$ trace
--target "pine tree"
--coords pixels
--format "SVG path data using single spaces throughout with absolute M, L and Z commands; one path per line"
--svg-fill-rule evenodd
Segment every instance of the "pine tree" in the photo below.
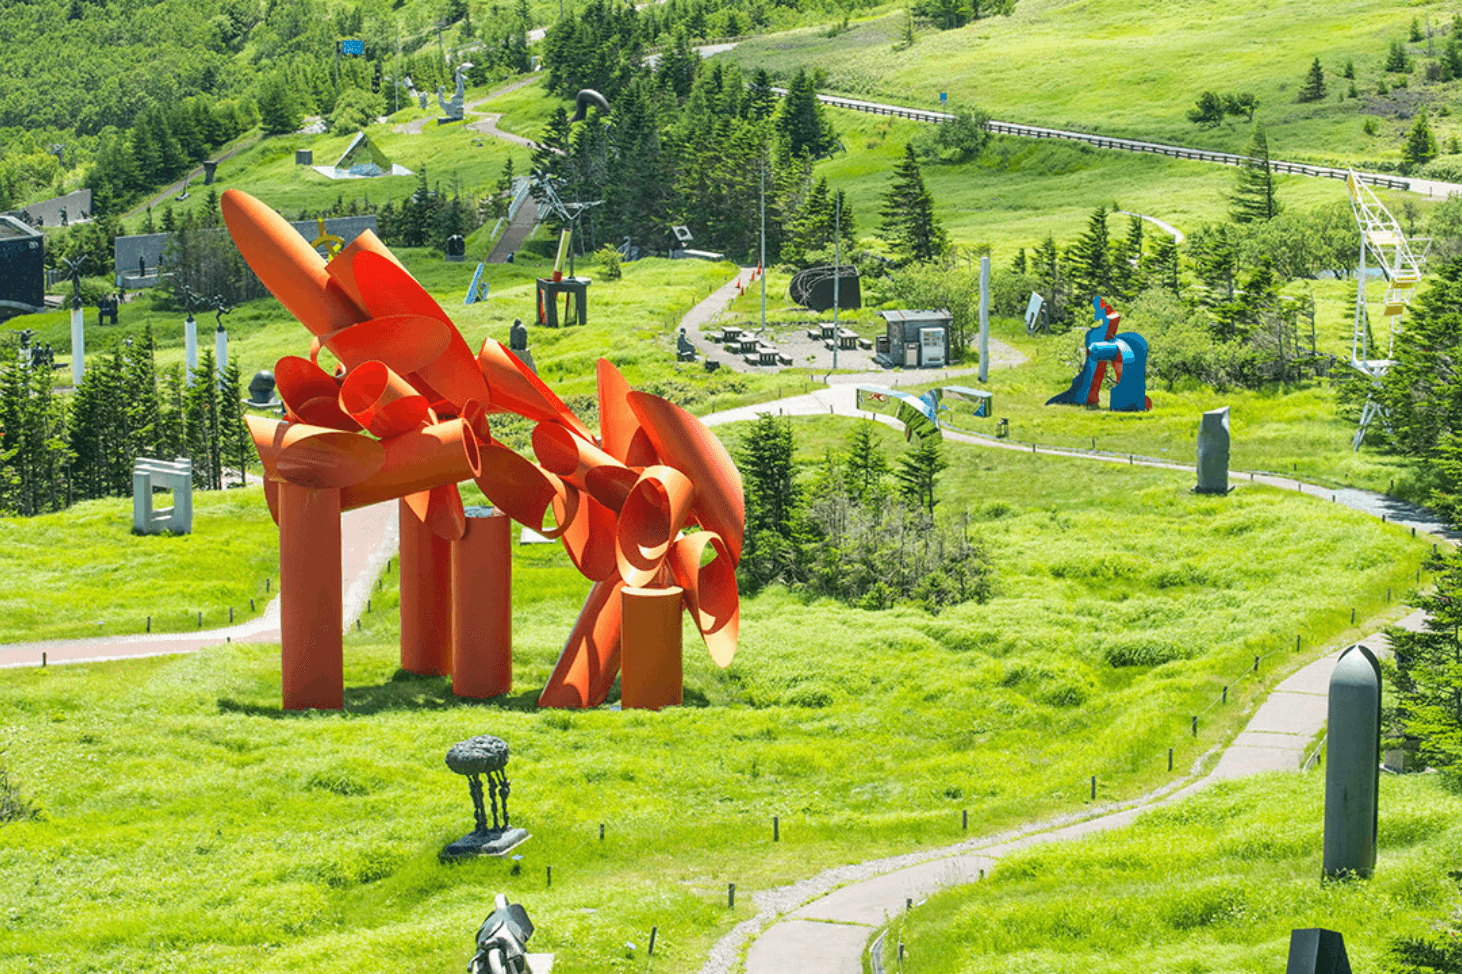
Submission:
M 1276 198 L 1274 181 L 1266 135 L 1262 127 L 1256 127 L 1248 154 L 1252 162 L 1239 168 L 1233 192 L 1229 198 L 1231 219 L 1237 223 L 1263 222 L 1272 219 L 1280 212 L 1280 206 Z
M 872 506 L 880 502 L 886 491 L 886 480 L 890 470 L 889 464 L 874 435 L 873 420 L 857 421 L 845 440 L 845 485 L 850 496 L 861 505 Z
M 789 86 L 777 119 L 778 129 L 787 141 L 793 154 L 818 157 L 831 150 L 836 140 L 817 94 L 815 77 L 801 68 Z
M 946 232 L 935 216 L 932 197 L 925 187 L 912 143 L 906 144 L 904 157 L 894 171 L 891 186 L 882 203 L 880 233 L 900 258 L 917 263 L 927 263 L 943 255 L 948 247 Z
M 1045 241 L 1034 250 L 1032 256 L 1032 270 L 1037 278 L 1039 291 L 1045 298 L 1045 312 L 1050 322 L 1057 323 L 1065 320 L 1064 315 L 1069 315 L 1069 309 L 1063 300 L 1064 292 L 1063 286 L 1064 280 L 1061 264 L 1061 254 L 1052 235 L 1048 235 Z
M 216 364 L 212 350 L 206 347 L 200 351 L 194 383 L 184 395 L 184 435 L 186 455 L 193 460 L 194 483 L 203 489 L 222 489 L 222 443 L 219 412 L 219 393 Z
M 1302 103 L 1319 101 L 1324 99 L 1327 91 L 1324 76 L 1324 72 L 1318 57 L 1313 60 L 1305 81 L 1298 95 L 1298 101 Z
M 1462 779 L 1462 635 L 1462 558 L 1454 552 L 1442 556 L 1433 592 L 1420 594 L 1414 604 L 1426 613 L 1422 631 L 1412 631 L 1398 626 L 1388 627 L 1386 634 L 1391 644 L 1395 668 L 1392 688 L 1396 697 L 1395 722 L 1402 737 L 1413 744 L 1423 762 L 1440 770 L 1452 785 Z
M 761 120 L 772 117 L 776 110 L 776 97 L 772 89 L 773 85 L 769 74 L 765 68 L 759 68 L 754 74 L 747 91 L 747 97 L 744 103 L 745 117 L 755 120 Z
M 920 438 L 917 445 L 900 457 L 896 477 L 900 494 L 911 507 L 921 508 L 931 515 L 936 505 L 935 492 L 939 473 L 948 467 L 948 461 L 943 457 L 939 441 L 933 437 Z
M 1071 248 L 1069 255 L 1073 282 L 1073 292 L 1081 302 L 1086 303 L 1094 296 L 1111 294 L 1113 289 L 1113 270 L 1107 223 L 1107 209 L 1099 206 L 1089 219 L 1087 230 Z
M 141 336 L 135 339 L 127 357 L 123 380 L 125 420 L 127 432 L 128 451 L 133 461 L 138 457 L 158 457 L 158 435 L 159 405 L 155 366 L 155 345 L 150 323 L 147 323 Z
M 1412 63 L 1403 43 L 1398 40 L 1392 40 L 1384 65 L 1384 71 L 1391 73 L 1408 73 L 1412 67 Z
M 1418 167 L 1429 162 L 1437 156 L 1439 151 L 1436 139 L 1430 128 L 1426 112 L 1421 110 L 1417 116 L 1414 124 L 1402 149 L 1403 160 L 1408 166 Z
M 1165 233 L 1158 236 L 1145 262 L 1147 276 L 1151 284 L 1165 289 L 1177 296 L 1180 288 L 1177 238 Z
M 220 441 L 220 454 L 226 462 L 236 472 L 239 487 L 247 486 L 247 469 L 254 455 L 253 441 L 244 418 L 243 393 L 240 372 L 236 361 L 230 361 L 219 381 Z

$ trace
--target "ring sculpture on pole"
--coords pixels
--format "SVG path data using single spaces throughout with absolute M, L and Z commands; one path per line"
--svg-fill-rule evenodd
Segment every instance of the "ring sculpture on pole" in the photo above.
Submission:
M 485 522 L 469 525 L 457 484 L 472 479 L 499 513 L 561 541 L 574 564 L 594 585 L 538 704 L 580 709 L 603 704 L 624 661 L 625 706 L 655 708 L 681 703 L 680 612 L 688 611 L 717 665 L 728 666 L 736 650 L 740 614 L 735 574 L 744 535 L 743 481 L 724 447 L 701 421 L 660 397 L 634 391 L 609 361 L 597 362 L 600 433 L 596 436 L 507 347 L 489 338 L 475 356 L 448 316 L 371 232 L 364 233 L 327 262 L 277 213 L 248 194 L 229 189 L 220 202 L 229 231 L 252 270 L 312 335 L 308 357 L 286 356 L 274 368 L 285 419 L 246 418 L 266 475 L 266 500 L 280 529 L 282 692 L 284 709 L 343 707 L 340 513 L 381 502 L 398 501 L 401 526 L 401 667 L 411 673 L 452 675 L 455 694 L 484 697 L 506 693 L 511 683 L 510 637 L 477 633 L 477 619 L 510 619 L 510 534 Z M 489 417 L 505 412 L 532 419 L 535 462 L 492 440 Z M 340 363 L 331 373 L 317 363 L 324 349 Z M 497 612 L 481 610 L 483 600 L 502 600 Z

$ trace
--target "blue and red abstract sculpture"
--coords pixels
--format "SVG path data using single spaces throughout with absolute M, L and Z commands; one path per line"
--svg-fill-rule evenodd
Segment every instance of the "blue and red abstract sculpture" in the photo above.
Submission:
M 1109 362 L 1113 368 L 1115 381 L 1110 393 L 1110 409 L 1114 411 L 1146 411 L 1153 407 L 1145 392 L 1145 373 L 1148 349 L 1145 339 L 1135 332 L 1117 333 L 1122 316 L 1099 297 L 1093 297 L 1096 326 L 1088 330 L 1085 336 L 1086 361 L 1067 391 L 1048 400 L 1046 405 L 1057 404 L 1099 405 L 1099 397 Z

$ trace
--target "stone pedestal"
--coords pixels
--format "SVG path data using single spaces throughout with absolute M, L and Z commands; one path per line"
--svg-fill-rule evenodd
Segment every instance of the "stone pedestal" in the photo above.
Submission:
M 185 321 L 185 377 L 187 385 L 191 387 L 194 383 L 194 374 L 197 368 L 198 356 L 197 322 L 191 315 Z
M 84 374 L 84 309 L 73 307 L 71 314 L 71 339 L 72 347 L 71 368 L 74 387 L 79 387 Z

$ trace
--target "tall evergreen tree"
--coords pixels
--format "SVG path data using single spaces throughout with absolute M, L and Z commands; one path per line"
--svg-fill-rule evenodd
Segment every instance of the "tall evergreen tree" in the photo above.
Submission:
M 1327 90 L 1323 68 L 1318 57 L 1315 57 L 1307 74 L 1306 80 L 1298 95 L 1298 101 L 1302 103 L 1319 101 L 1325 98 Z
M 894 171 L 890 188 L 882 202 L 880 234 L 900 258 L 917 263 L 929 262 L 944 254 L 948 246 L 946 233 L 935 215 L 932 197 L 926 189 L 912 144 L 906 144 L 904 157 Z
M 777 118 L 778 130 L 786 140 L 794 155 L 821 156 L 832 149 L 836 141 L 836 137 L 817 97 L 816 78 L 803 69 L 799 69 L 789 86 Z
M 870 420 L 857 421 L 845 440 L 846 459 L 844 483 L 848 493 L 855 501 L 864 506 L 874 505 L 884 496 L 889 470 L 889 464 L 874 436 L 874 423 Z
M 900 458 L 896 475 L 900 494 L 911 507 L 921 508 L 931 515 L 937 502 L 935 496 L 938 474 L 948 467 L 948 461 L 943 457 L 939 441 L 933 437 L 920 438 L 917 444 Z
M 1402 149 L 1403 160 L 1410 166 L 1418 167 L 1429 162 L 1437 156 L 1439 151 L 1437 142 L 1429 124 L 1426 112 L 1420 111 Z
M 1266 135 L 1262 127 L 1256 127 L 1248 153 L 1251 162 L 1239 168 L 1233 193 L 1229 198 L 1231 219 L 1237 223 L 1247 223 L 1267 221 L 1279 214 L 1281 207 L 1276 198 L 1275 185 Z
M 1113 276 L 1112 257 L 1107 224 L 1107 210 L 1103 205 L 1093 212 L 1089 219 L 1087 229 L 1070 249 L 1069 256 L 1074 297 L 1085 305 L 1094 296 L 1113 294 Z

